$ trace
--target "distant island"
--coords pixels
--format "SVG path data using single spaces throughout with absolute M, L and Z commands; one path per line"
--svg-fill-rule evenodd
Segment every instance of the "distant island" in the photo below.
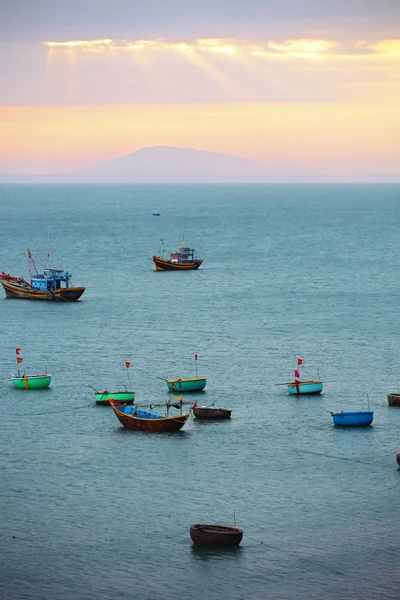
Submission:
M 186 182 L 196 183 L 219 182 L 244 182 L 267 181 L 267 175 L 264 167 L 249 159 L 230 155 L 193 149 L 167 146 L 157 146 L 155 147 L 143 148 L 135 152 L 81 171 L 77 176 L 92 181 L 121 182 L 154 183 Z
M 282 164 L 277 172 L 275 168 L 262 165 L 251 159 L 232 155 L 187 148 L 168 146 L 153 146 L 139 149 L 135 152 L 68 174 L 42 174 L 38 175 L 20 174 L 0 174 L 0 183 L 141 183 L 145 184 L 180 183 L 337 183 L 400 183 L 400 173 L 378 173 L 332 174 L 297 172 L 298 173 L 282 172 Z

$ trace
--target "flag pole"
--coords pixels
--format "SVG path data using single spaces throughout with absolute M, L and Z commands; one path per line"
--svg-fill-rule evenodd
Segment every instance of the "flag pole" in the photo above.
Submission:
M 198 356 L 196 353 L 194 357 L 195 358 L 195 362 L 196 374 L 196 378 L 198 378 L 198 373 L 197 360 Z
M 129 365 L 129 367 L 127 363 L 124 364 L 126 364 L 127 374 L 128 381 L 129 385 L 130 392 L 132 392 L 132 388 L 131 381 L 129 373 L 130 362 Z

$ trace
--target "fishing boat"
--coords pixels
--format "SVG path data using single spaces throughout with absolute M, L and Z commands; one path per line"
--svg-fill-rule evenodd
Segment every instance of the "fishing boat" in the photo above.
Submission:
M 184 392 L 194 392 L 201 391 L 205 388 L 206 384 L 206 378 L 199 378 L 195 377 L 197 378 L 177 379 L 166 380 L 169 391 Z
M 190 526 L 190 535 L 193 542 L 199 545 L 213 547 L 230 547 L 239 545 L 243 536 L 243 530 L 238 528 L 211 524 L 195 524 Z
M 20 355 L 20 348 L 15 348 L 16 358 L 16 362 L 18 370 L 18 375 L 11 374 L 13 384 L 15 388 L 24 389 L 41 389 L 49 387 L 51 381 L 52 375 L 48 373 L 46 369 L 40 374 L 34 374 L 30 375 L 25 372 L 21 375 L 20 366 L 24 359 Z
M 51 381 L 52 375 L 45 372 L 43 374 L 35 375 L 30 375 L 25 373 L 22 375 L 17 375 L 11 374 L 13 384 L 15 388 L 24 389 L 41 389 L 49 387 Z
M 152 216 L 161 216 L 159 212 L 154 212 L 153 211 Z
M 95 395 L 95 401 L 97 405 L 110 405 L 109 399 L 111 398 L 118 402 L 122 402 L 128 405 L 133 405 L 135 398 L 135 392 L 130 392 L 125 389 L 124 391 L 109 392 L 107 389 L 102 392 L 95 392 L 94 397 Z
M 195 250 L 185 246 L 183 236 L 179 251 L 175 253 L 170 253 L 169 259 L 164 257 L 165 250 L 164 245 L 164 239 L 161 240 L 161 247 L 160 256 L 153 256 L 153 260 L 157 271 L 172 271 L 170 270 L 179 271 L 198 269 L 204 260 L 200 259 L 194 257 Z
M 121 424 L 128 429 L 138 431 L 163 432 L 170 432 L 179 431 L 185 424 L 191 412 L 182 414 L 182 406 L 180 415 L 174 416 L 168 416 L 168 406 L 167 409 L 167 416 L 164 416 L 150 412 L 138 407 L 115 402 L 111 397 L 109 402 L 116 416 Z M 152 408 L 153 404 L 148 407 Z
M 202 407 L 197 407 L 193 409 L 193 413 L 196 418 L 215 419 L 226 419 L 231 417 L 231 413 L 232 411 L 228 409 L 211 406 L 200 406 Z
M 135 400 L 135 393 L 132 389 L 131 378 L 130 380 L 129 370 L 131 366 L 131 361 L 125 361 L 125 367 L 127 372 L 127 376 L 128 380 L 129 390 L 128 390 L 126 385 L 122 386 L 126 389 L 122 390 L 113 392 L 106 389 L 102 392 L 97 391 L 93 387 L 89 385 L 95 392 L 95 401 L 97 405 L 109 405 L 110 398 L 112 398 L 117 402 L 122 402 L 129 405 L 133 404 Z
M 361 427 L 368 426 L 372 423 L 373 419 L 373 411 L 352 411 L 344 412 L 344 411 L 335 413 L 331 412 L 333 420 L 335 426 L 352 427 Z
M 387 395 L 387 397 L 389 405 L 398 406 L 400 406 L 400 394 L 398 393 L 391 393 Z
M 22 278 L 15 281 L 0 279 L 0 281 L 5 291 L 6 298 L 14 299 L 46 300 L 51 301 L 77 301 L 85 291 L 85 287 L 70 287 L 71 274 L 64 270 L 45 268 L 42 274 L 38 272 L 35 262 L 29 249 L 28 250 L 28 261 L 30 277 L 30 283 Z
M 168 379 L 160 378 L 167 382 L 169 392 L 196 392 L 201 391 L 205 388 L 206 384 L 206 377 L 198 377 L 198 369 L 197 364 L 198 358 L 198 354 L 194 354 L 196 377 L 190 378 Z
M 299 366 L 303 364 L 303 359 L 298 356 L 297 359 L 298 364 L 298 368 L 294 370 L 295 380 L 284 384 L 277 384 L 280 385 L 286 385 L 289 395 L 297 395 L 304 394 L 309 395 L 320 394 L 323 389 L 323 380 L 317 379 L 315 380 L 301 381 L 300 377 Z
M 397 465 L 400 467 L 400 453 L 397 453 L 396 456 Z

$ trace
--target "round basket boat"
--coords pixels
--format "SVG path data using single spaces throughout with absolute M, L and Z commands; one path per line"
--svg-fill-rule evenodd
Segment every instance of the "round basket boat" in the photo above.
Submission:
M 400 406 L 400 394 L 398 393 L 390 393 L 387 395 L 388 403 L 391 405 L 395 405 Z
M 214 419 L 226 419 L 231 417 L 231 410 L 222 408 L 202 406 L 203 407 L 197 407 L 193 409 L 194 416 L 197 418 Z
M 243 530 L 235 527 L 231 527 L 211 524 L 195 524 L 190 526 L 190 535 L 193 542 L 199 545 L 213 547 L 230 547 L 239 545 L 243 536 Z

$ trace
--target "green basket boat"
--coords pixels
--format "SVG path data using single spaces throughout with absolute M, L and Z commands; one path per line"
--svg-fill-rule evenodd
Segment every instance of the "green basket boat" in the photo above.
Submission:
M 110 405 L 109 400 L 110 398 L 118 402 L 123 402 L 126 404 L 133 404 L 135 399 L 135 392 L 121 391 L 114 392 L 110 392 L 106 390 L 107 391 L 101 392 L 95 392 L 95 400 L 97 405 Z
M 196 378 L 179 379 L 171 380 L 166 380 L 169 391 L 182 392 L 193 392 L 200 391 L 204 389 L 206 385 L 206 378 L 201 378 L 196 377 Z
M 44 373 L 40 375 L 29 375 L 25 374 L 21 376 L 12 374 L 12 379 L 14 387 L 20 389 L 41 389 L 49 387 L 52 378 L 51 374 Z

